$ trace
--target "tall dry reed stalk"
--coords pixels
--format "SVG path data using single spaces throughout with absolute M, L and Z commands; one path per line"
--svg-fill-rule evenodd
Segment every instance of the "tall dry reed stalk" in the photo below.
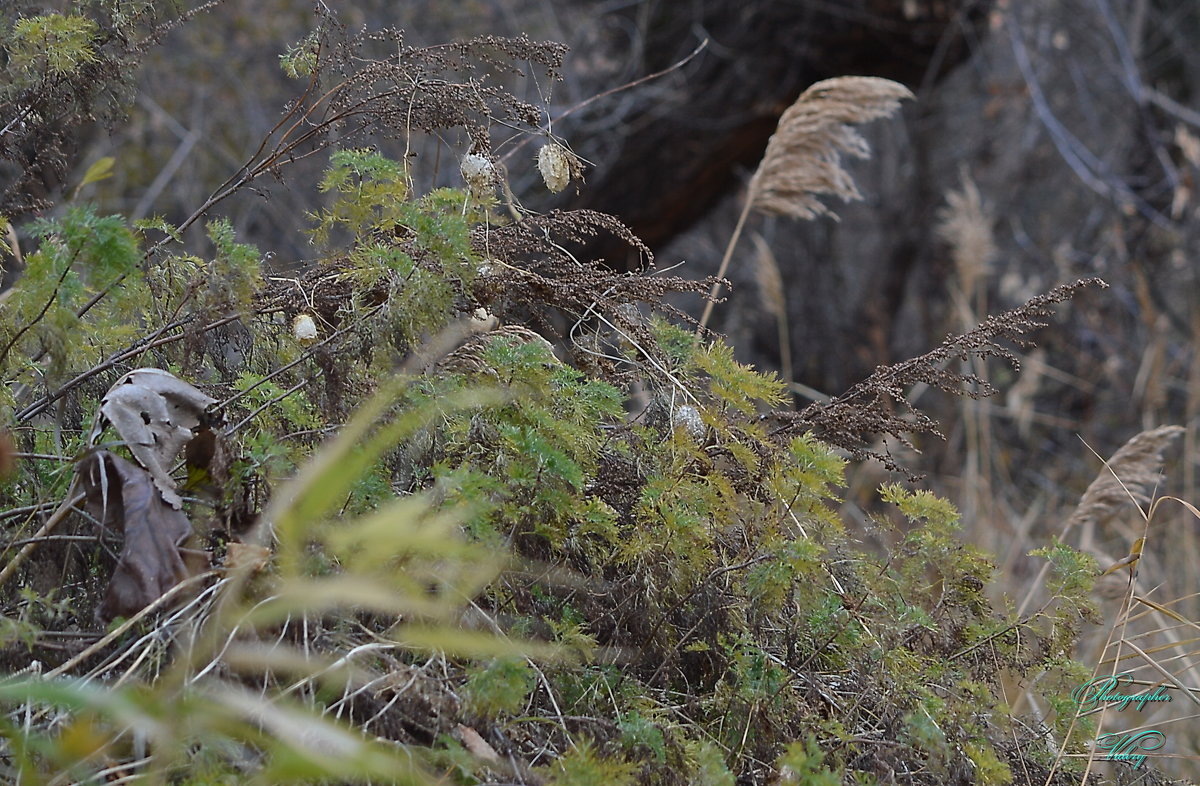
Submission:
M 775 320 L 778 335 L 780 360 L 780 371 L 785 383 L 790 390 L 793 380 L 789 325 L 786 304 L 786 296 L 781 272 L 777 260 L 768 243 L 761 234 L 755 233 L 752 238 L 756 249 L 754 260 L 754 277 L 759 289 L 764 308 Z
M 993 220 L 974 181 L 964 166 L 960 174 L 961 187 L 947 192 L 945 205 L 938 211 L 936 233 L 949 247 L 959 287 L 952 290 L 958 320 L 957 329 L 966 330 L 978 323 L 980 315 L 988 313 L 987 277 L 997 252 L 993 231 Z M 963 429 L 967 448 L 959 504 L 966 520 L 975 521 L 979 511 L 984 509 L 996 483 L 991 421 L 979 400 L 964 397 L 961 404 L 963 412 Z M 963 372 L 988 381 L 988 366 L 979 358 L 962 359 Z M 989 543 L 989 547 L 995 551 L 1002 547 L 1002 543 Z
M 863 199 L 852 178 L 842 165 L 842 154 L 864 159 L 870 156 L 870 146 L 853 125 L 892 115 L 898 108 L 900 100 L 914 97 L 908 88 L 894 81 L 873 77 L 847 76 L 824 80 L 809 87 L 781 116 L 777 129 L 768 142 L 765 154 L 750 182 L 745 202 L 717 273 L 717 279 L 723 278 L 751 210 L 757 209 L 767 213 L 809 219 L 825 214 L 837 217 L 818 197 L 822 195 L 835 195 L 848 202 Z M 700 320 L 701 331 L 707 324 L 721 287 L 718 282 L 711 288 L 709 301 Z

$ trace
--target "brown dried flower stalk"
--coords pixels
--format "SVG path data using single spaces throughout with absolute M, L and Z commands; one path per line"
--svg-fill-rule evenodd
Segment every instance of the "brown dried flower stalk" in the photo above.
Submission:
M 1068 300 L 1086 286 L 1108 287 L 1101 279 L 1091 278 L 1060 285 L 1012 310 L 988 317 L 970 331 L 948 338 L 925 354 L 891 365 L 877 367 L 869 377 L 829 401 L 810 404 L 799 413 L 774 413 L 770 416 L 781 423 L 771 434 L 783 438 L 790 438 L 810 431 L 823 441 L 844 450 L 855 460 L 870 458 L 880 461 L 888 470 L 904 472 L 911 478 L 918 477 L 897 463 L 884 444 L 882 451 L 872 446 L 878 436 L 889 437 L 908 447 L 914 447 L 908 436 L 923 434 L 942 437 L 937 424 L 930 416 L 914 407 L 906 394 L 906 389 L 920 383 L 941 391 L 977 399 L 996 393 L 993 385 L 976 374 L 957 372 L 956 360 L 1000 358 L 1019 370 L 1020 365 L 1016 356 L 1007 344 L 1030 347 L 1029 334 L 1047 325 L 1052 306 Z

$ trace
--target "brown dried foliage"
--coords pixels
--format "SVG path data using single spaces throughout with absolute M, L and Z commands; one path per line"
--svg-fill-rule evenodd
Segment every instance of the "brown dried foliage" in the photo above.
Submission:
M 923 434 L 944 438 L 934 420 L 911 404 L 906 397 L 906 389 L 920 383 L 944 392 L 976 398 L 991 396 L 997 391 L 988 381 L 976 375 L 952 370 L 953 362 L 976 358 L 999 357 L 1019 370 L 1020 364 L 1013 351 L 1000 342 L 1004 339 L 1023 347 L 1029 346 L 1028 334 L 1047 325 L 1050 307 L 1069 299 L 1082 289 L 1091 286 L 1108 287 L 1100 278 L 1089 278 L 1062 285 L 1031 299 L 1022 306 L 988 318 L 969 332 L 949 337 L 931 351 L 917 357 L 892 365 L 878 367 L 869 377 L 830 401 L 813 403 L 798 413 L 779 413 L 774 416 L 784 423 L 772 433 L 776 435 L 791 435 L 810 431 L 825 442 L 848 451 L 855 460 L 875 458 L 890 470 L 912 474 L 899 465 L 885 447 L 882 451 L 870 447 L 870 438 L 879 435 L 891 437 L 908 447 L 913 447 L 909 436 Z
M 638 306 L 645 303 L 695 325 L 694 319 L 664 302 L 668 295 L 678 293 L 705 294 L 717 279 L 710 278 L 700 280 L 654 275 L 652 252 L 619 220 L 602 212 L 580 211 L 553 211 L 543 216 L 531 216 L 507 226 L 477 230 L 472 244 L 485 260 L 503 260 L 503 265 L 488 265 L 475 283 L 473 298 L 497 315 L 512 315 L 530 323 L 545 335 L 557 339 L 563 338 L 564 317 L 576 326 L 589 323 L 589 335 L 613 346 L 634 341 L 647 352 L 655 353 L 655 339 Z M 610 233 L 644 255 L 648 268 L 639 272 L 619 273 L 606 266 L 604 259 L 577 258 L 570 249 L 583 247 L 586 241 L 603 232 Z M 623 382 L 623 372 L 603 360 L 595 348 L 572 343 L 567 347 L 577 365 L 614 383 Z
M 103 527 L 124 533 L 124 544 L 97 615 L 103 620 L 110 620 L 118 616 L 130 616 L 156 600 L 190 574 L 179 546 L 192 534 L 192 527 L 186 516 L 166 503 L 149 473 L 130 462 L 107 451 L 96 451 L 85 458 L 79 468 L 88 509 Z
M 93 446 L 110 424 L 134 456 L 137 465 L 106 450 L 93 450 L 81 460 L 76 470 L 90 513 L 105 529 L 123 533 L 124 544 L 97 615 L 103 620 L 134 614 L 155 601 L 192 573 L 180 545 L 193 533 L 192 523 L 181 509 L 183 501 L 169 473 L 181 450 L 186 452 L 188 466 L 213 481 L 224 474 L 222 465 L 228 461 L 220 437 L 208 427 L 215 418 L 210 409 L 217 401 L 166 371 L 145 367 L 123 375 L 104 395 L 88 442 Z M 205 552 L 193 553 L 206 566 L 209 557 Z M 215 489 L 215 497 L 221 497 L 223 489 Z
M 488 130 L 492 120 L 536 128 L 542 113 L 537 106 L 521 100 L 496 83 L 496 74 L 520 74 L 519 62 L 543 67 L 550 78 L 557 81 L 567 49 L 562 43 L 533 41 L 526 35 L 515 37 L 481 36 L 438 46 L 416 47 L 406 44 L 404 31 L 394 28 L 351 36 L 331 12 L 317 9 L 322 18 L 318 36 L 316 75 L 320 75 L 321 89 L 314 89 L 316 78 L 292 111 L 311 101 L 302 114 L 317 121 L 317 131 L 337 130 L 339 136 L 366 131 L 379 136 L 405 139 L 415 130 L 428 133 L 455 128 L 465 129 L 477 153 L 490 153 L 492 148 Z
M 15 452 L 12 444 L 10 435 L 5 431 L 0 431 L 0 480 L 4 479 L 12 473 L 15 468 Z
M 193 438 L 195 430 L 207 422 L 207 409 L 217 401 L 169 373 L 153 368 L 143 368 L 124 374 L 112 387 L 101 401 L 100 412 L 102 416 L 92 434 L 93 443 L 105 421 L 114 427 L 139 463 L 150 475 L 166 502 L 176 509 L 181 507 L 182 501 L 170 476 L 170 468 L 176 457 Z

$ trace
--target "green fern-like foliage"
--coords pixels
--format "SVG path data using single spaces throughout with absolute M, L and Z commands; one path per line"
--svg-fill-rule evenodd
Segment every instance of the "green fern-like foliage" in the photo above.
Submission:
M 783 382 L 737 361 L 732 348 L 653 312 L 670 292 L 708 289 L 652 276 L 622 275 L 563 250 L 602 228 L 633 237 L 611 217 L 563 212 L 499 222 L 488 200 L 459 189 L 419 190 L 405 164 L 370 146 L 332 152 L 310 234 L 321 256 L 292 277 L 276 274 L 229 220 L 211 219 L 195 250 L 183 248 L 181 231 L 157 219 L 138 227 L 78 204 L 30 228 L 39 241 L 16 288 L 0 304 L 0 424 L 30 456 L 0 491 L 11 546 L 25 539 L 37 513 L 52 510 L 65 498 L 99 398 L 120 373 L 143 364 L 171 370 L 203 387 L 218 403 L 210 414 L 227 455 L 188 480 L 182 509 L 232 588 L 191 605 L 188 659 L 166 645 L 176 634 L 139 636 L 137 658 L 110 651 L 117 690 L 32 682 L 0 684 L 8 706 L 55 705 L 74 720 L 41 738 L 2 725 L 25 772 L 98 771 L 71 746 L 93 738 L 117 752 L 129 727 L 152 741 L 159 782 L 220 782 L 247 767 L 260 782 L 428 781 L 435 770 L 464 783 L 537 780 L 552 784 L 862 783 L 899 766 L 947 783 L 966 771 L 981 783 L 1009 784 L 1020 767 L 1044 765 L 1020 746 L 1066 735 L 1073 716 L 1068 697 L 1080 675 L 1069 654 L 1088 605 L 1090 564 L 1060 544 L 1041 553 L 1052 564 L 1051 601 L 1024 618 L 990 602 L 994 565 L 959 539 L 958 513 L 946 500 L 896 483 L 881 487 L 876 527 L 895 541 L 883 555 L 860 544 L 841 514 L 847 459 L 815 436 L 773 427 L 771 410 L 787 400 Z M 86 18 L 52 15 L 25 19 L 10 30 L 10 69 L 69 76 L 104 54 Z M 71 613 L 87 620 L 112 560 L 98 547 L 65 568 L 84 591 L 70 610 L 45 586 L 17 599 L 30 613 L 0 622 L 0 651 L 39 646 L 36 627 Z M 1035 684 L 1048 709 L 1029 735 L 1009 719 L 1000 684 L 1010 674 Z M 283 66 L 292 76 L 323 75 L 332 38 L 316 34 L 284 55 Z M 553 52 L 525 39 L 477 41 L 494 63 L 498 53 L 554 65 Z M 253 581 L 221 561 L 246 544 L 275 547 Z M 537 118 L 537 112 L 492 86 L 478 100 L 507 101 L 508 118 Z M 483 149 L 487 134 L 462 118 L 465 108 L 446 119 Z M 141 234 L 153 228 L 167 237 L 148 249 Z
M 17 21 L 13 27 L 9 51 L 11 62 L 15 67 L 27 73 L 44 72 L 59 76 L 67 74 L 84 64 L 96 62 L 95 38 L 99 27 L 91 20 L 82 16 L 53 14 L 23 18 Z
M 140 245 L 135 233 L 117 216 L 100 217 L 89 207 L 72 207 L 60 219 L 35 222 L 31 229 L 42 240 L 39 249 L 29 256 L 21 287 L 14 291 L 5 307 L 5 319 L 0 327 L 0 368 L 13 368 L 36 357 L 47 359 L 48 382 L 62 382 L 69 373 L 77 373 L 100 361 L 105 348 L 132 339 L 138 329 L 134 318 L 147 304 L 146 289 L 136 280 L 120 286 L 142 259 Z M 111 295 L 86 309 L 92 298 L 111 291 Z M 33 370 L 26 364 L 26 374 Z

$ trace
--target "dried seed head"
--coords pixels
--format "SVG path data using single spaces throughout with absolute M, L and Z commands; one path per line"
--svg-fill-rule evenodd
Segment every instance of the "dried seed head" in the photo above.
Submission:
M 914 98 L 912 93 L 901 84 L 883 78 L 850 76 L 824 80 L 809 87 L 781 117 L 749 189 L 751 204 L 763 212 L 809 219 L 825 214 L 837 217 L 818 199 L 818 195 L 836 195 L 846 202 L 863 199 L 850 174 L 842 165 L 842 154 L 867 159 L 871 152 L 865 139 L 853 126 L 895 114 L 901 100 Z
M 313 343 L 318 338 L 318 329 L 312 316 L 305 313 L 301 313 L 294 318 L 292 327 L 294 337 L 300 344 L 305 345 Z
M 495 164 L 487 157 L 472 153 L 463 157 L 460 166 L 460 172 L 472 196 L 478 199 L 484 198 L 491 195 L 496 181 L 496 171 Z
M 537 158 L 537 167 L 548 189 L 555 193 L 561 192 L 568 184 L 570 180 L 581 175 L 582 167 L 577 157 L 563 146 L 551 140 L 540 149 Z
M 998 253 L 992 228 L 993 218 L 984 202 L 977 186 L 964 166 L 960 174 L 962 186 L 961 190 L 951 190 L 946 197 L 946 204 L 938 211 L 936 233 L 950 246 L 952 257 L 963 291 L 971 297 L 975 294 L 977 285 L 988 273 Z

